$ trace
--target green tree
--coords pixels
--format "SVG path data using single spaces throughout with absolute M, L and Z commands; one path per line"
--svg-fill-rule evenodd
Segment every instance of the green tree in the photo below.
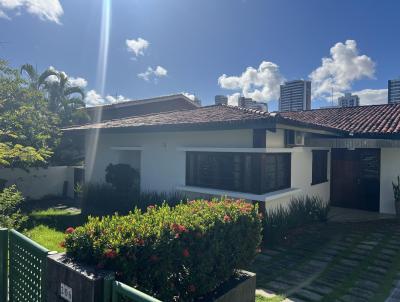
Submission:
M 30 64 L 25 64 L 21 66 L 20 71 L 21 75 L 25 73 L 28 75 L 29 79 L 29 84 L 31 88 L 39 90 L 42 86 L 43 87 L 46 82 L 47 79 L 51 76 L 58 76 L 58 75 L 57 71 L 50 69 L 50 68 L 40 74 L 38 74 L 37 70 Z
M 58 114 L 61 120 L 61 125 L 69 125 L 81 122 L 83 118 L 86 122 L 85 118 L 84 111 L 80 109 L 85 107 L 84 99 L 85 95 L 84 89 L 80 87 L 71 85 L 66 74 L 62 72 L 58 72 L 57 75 L 58 80 L 50 81 L 45 81 L 44 88 L 46 91 L 48 96 L 49 106 L 50 111 Z
M 47 159 L 53 154 L 53 150 L 59 141 L 59 134 L 58 130 L 59 118 L 48 110 L 47 102 L 42 92 L 34 87 L 20 76 L 19 71 L 9 67 L 5 61 L 0 60 L 0 166 L 21 167 L 40 165 L 45 164 Z

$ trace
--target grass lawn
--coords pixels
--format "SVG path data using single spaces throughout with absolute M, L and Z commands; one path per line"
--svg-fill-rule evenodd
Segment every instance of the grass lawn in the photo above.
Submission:
M 29 219 L 28 220 L 27 226 L 23 233 L 28 237 L 43 246 L 52 251 L 62 252 L 66 250 L 59 245 L 64 239 L 64 235 L 65 229 L 71 226 L 74 227 L 82 224 L 84 221 L 79 210 L 65 208 L 47 208 L 49 209 L 35 210 L 28 214 Z

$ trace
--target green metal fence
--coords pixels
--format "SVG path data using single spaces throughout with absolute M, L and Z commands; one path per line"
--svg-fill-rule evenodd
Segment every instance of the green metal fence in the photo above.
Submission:
M 7 301 L 8 297 L 8 229 L 1 228 L 0 231 L 0 302 L 3 302 Z
M 45 287 L 45 282 L 46 258 L 50 251 L 14 230 L 2 229 L 0 233 L 0 242 L 1 246 L 0 257 L 1 267 L 0 271 L 1 277 L 0 293 L 1 301 L 24 302 L 28 301 L 37 302 L 46 302 Z
M 124 301 L 135 302 L 163 302 L 129 286 L 121 282 L 116 281 L 112 278 L 105 280 L 104 293 L 104 302 L 109 302 L 111 297 L 111 302 L 120 302 Z

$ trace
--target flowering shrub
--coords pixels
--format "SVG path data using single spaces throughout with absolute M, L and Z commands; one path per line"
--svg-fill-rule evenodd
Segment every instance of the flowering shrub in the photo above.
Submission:
M 78 261 L 95 265 L 99 268 L 114 269 L 119 280 L 166 301 L 189 301 L 210 292 L 233 275 L 236 269 L 245 267 L 253 260 L 261 240 L 261 220 L 255 207 L 242 201 L 222 200 L 224 201 L 193 201 L 173 207 L 166 205 L 149 207 L 144 214 L 138 209 L 125 216 L 114 215 L 101 218 L 89 218 L 88 223 L 66 234 L 65 244 L 68 255 Z

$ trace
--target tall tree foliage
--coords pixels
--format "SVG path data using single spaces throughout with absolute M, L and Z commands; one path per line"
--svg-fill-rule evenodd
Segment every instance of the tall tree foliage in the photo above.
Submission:
M 48 101 L 48 109 L 60 117 L 60 124 L 63 126 L 80 123 L 88 121 L 88 117 L 84 110 L 77 110 L 85 107 L 84 99 L 85 97 L 85 93 L 84 89 L 78 86 L 71 84 L 67 76 L 64 72 L 60 72 L 50 68 L 39 75 L 33 66 L 29 64 L 26 64 L 21 67 L 21 74 L 25 73 L 28 75 L 31 87 L 43 91 Z
M 85 105 L 84 100 L 85 96 L 85 92 L 83 88 L 72 84 L 64 72 L 60 72 L 50 68 L 39 74 L 31 64 L 26 64 L 21 67 L 20 72 L 27 75 L 31 88 L 43 92 L 47 101 L 48 110 L 57 115 L 60 121 L 60 127 L 76 124 L 81 124 L 89 121 L 89 117 L 84 109 Z M 59 143 L 54 150 L 54 154 L 50 160 L 53 165 L 66 165 L 77 164 L 83 160 L 83 140 L 79 137 L 72 137 L 62 136 Z
M 59 130 L 58 132 L 59 119 L 57 115 L 49 111 L 48 107 L 48 103 L 42 92 L 22 78 L 17 70 L 10 68 L 5 61 L 0 60 L 0 166 L 23 167 L 43 164 L 50 158 L 53 153 L 53 149 L 57 144 L 59 140 Z

